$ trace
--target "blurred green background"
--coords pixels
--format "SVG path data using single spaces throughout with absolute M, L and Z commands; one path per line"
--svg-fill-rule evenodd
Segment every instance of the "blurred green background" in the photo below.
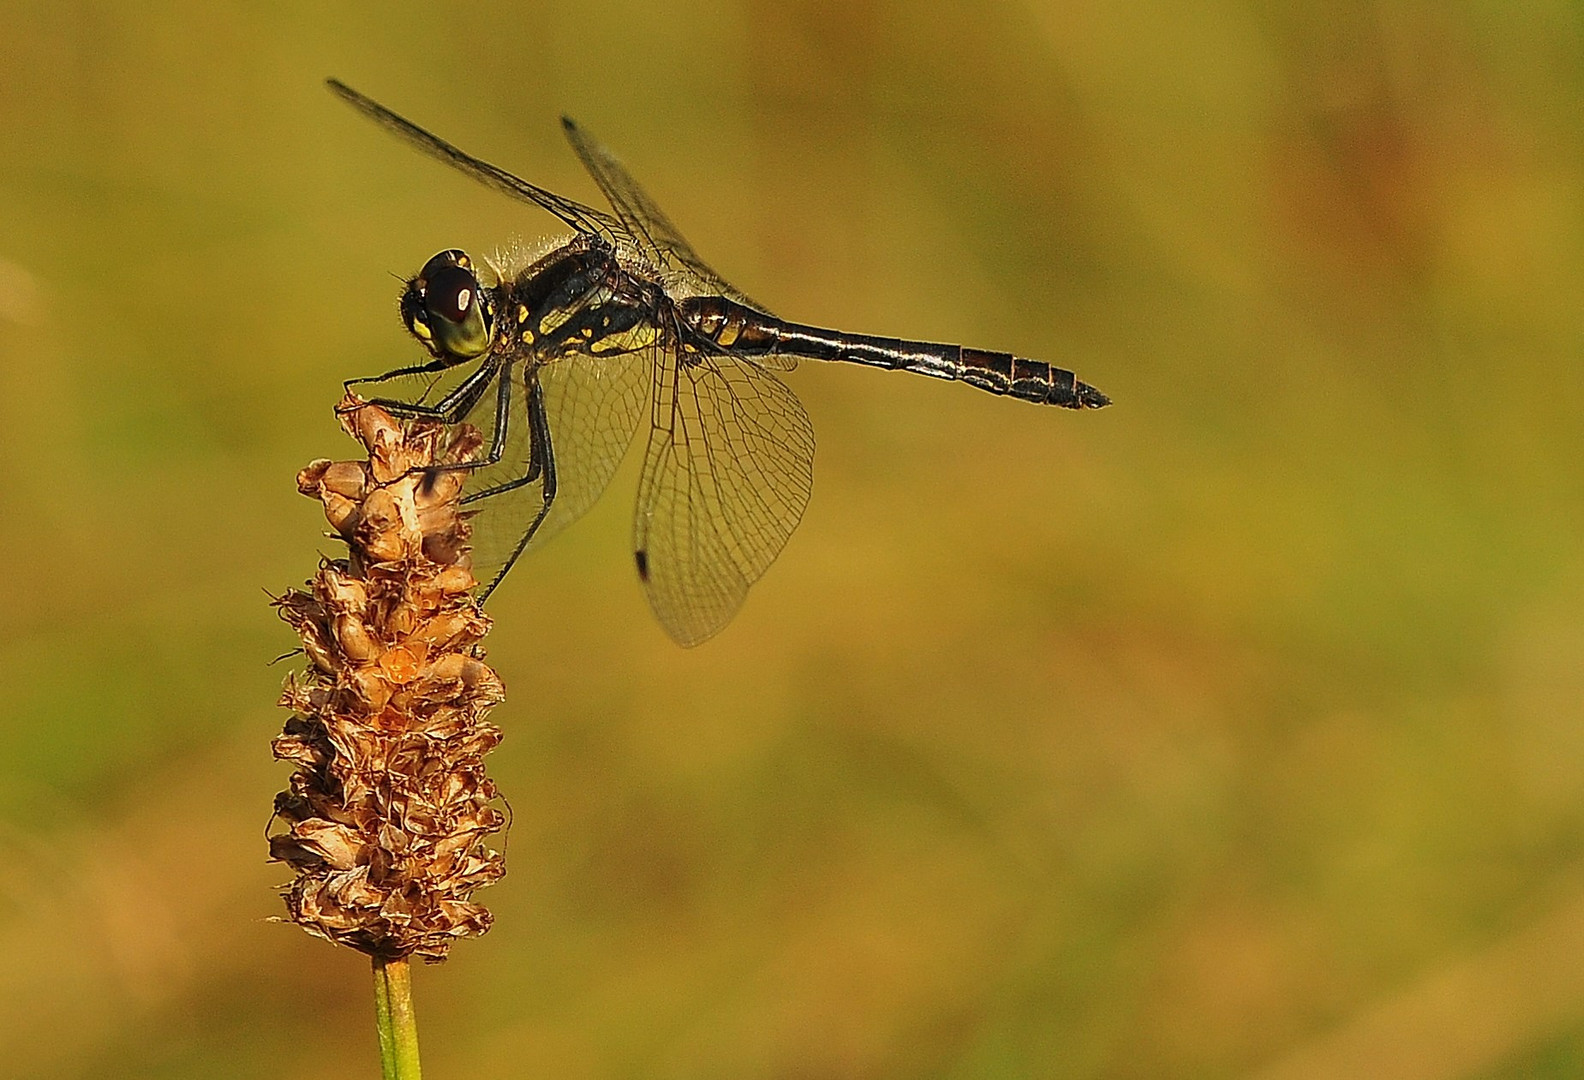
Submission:
M 0 2 L 0 546 L 6 567 L 0 669 L 0 1073 L 21 1077 L 370 1077 L 376 1070 L 367 964 L 280 924 L 263 832 L 286 769 L 268 756 L 291 637 L 266 604 L 335 548 L 293 475 L 308 460 L 352 451 L 330 414 L 342 381 L 414 358 L 395 315 L 396 281 L 438 249 L 541 236 L 555 223 L 410 152 L 323 91 L 332 73 L 481 156 L 574 198 L 597 199 L 557 129 L 565 110 L 613 145 L 710 262 L 749 293 L 802 322 L 1010 350 L 1073 367 L 1118 404 L 1080 417 L 900 374 L 806 364 L 790 376 L 821 438 L 813 505 L 792 543 L 725 634 L 691 653 L 672 646 L 649 616 L 627 554 L 635 460 L 588 518 L 517 569 L 495 600 L 491 657 L 510 688 L 493 770 L 516 815 L 494 931 L 416 978 L 426 1062 L 433 1077 L 1566 1077 L 1584 1065 L 1584 6 L 1570 2 L 774 2 L 150 5 Z

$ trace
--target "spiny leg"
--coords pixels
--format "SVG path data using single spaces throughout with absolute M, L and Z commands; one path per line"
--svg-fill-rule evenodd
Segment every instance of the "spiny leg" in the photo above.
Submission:
M 428 465 L 413 469 L 404 475 L 422 474 L 426 478 L 425 487 L 431 486 L 438 475 L 445 472 L 467 472 L 496 465 L 501 460 L 509 434 L 512 365 L 499 363 L 482 367 L 441 404 L 430 409 L 402 402 L 374 399 L 368 403 L 387 409 L 395 416 L 405 419 L 432 419 L 449 424 L 456 422 L 472 410 L 489 385 L 489 374 L 497 378 L 497 404 L 490 445 L 484 457 L 465 461 Z M 444 407 L 451 398 L 464 389 L 469 389 L 468 399 L 454 418 L 448 419 Z
M 528 397 L 527 406 L 530 440 L 530 466 L 527 476 L 465 499 L 464 504 L 485 494 L 494 494 L 522 486 L 542 476 L 542 503 L 537 513 L 494 578 L 482 590 L 478 598 L 481 603 L 490 595 L 518 559 L 548 515 L 556 495 L 557 481 L 553 446 L 543 391 L 537 378 L 531 372 L 528 377 Z
M 344 381 L 344 387 L 348 389 L 354 386 L 388 381 L 397 378 L 414 375 L 437 373 L 452 365 L 450 361 L 442 359 L 436 359 L 426 363 L 394 369 L 377 376 L 355 378 Z
M 427 466 L 422 469 L 430 484 L 437 475 L 444 472 L 469 472 L 498 464 L 502 459 L 509 434 L 512 366 L 504 365 L 498 368 L 497 401 L 490 446 L 484 457 L 458 462 L 444 463 Z M 532 447 L 530 443 L 530 472 L 533 472 Z M 483 393 L 474 394 L 474 404 Z M 464 503 L 472 500 L 469 496 L 460 500 Z
M 510 366 L 497 359 L 493 359 L 483 364 L 440 401 L 432 406 L 394 399 L 376 398 L 369 402 L 385 409 L 398 418 L 435 420 L 448 424 L 454 424 L 466 417 L 476 406 L 497 373 Z M 435 361 L 428 364 L 393 371 L 380 376 L 354 382 L 379 382 L 406 374 L 424 374 L 443 369 L 452 365 Z
M 482 490 L 469 493 L 460 500 L 460 504 L 465 506 L 476 501 L 512 491 L 532 483 L 539 479 L 542 474 L 542 464 L 530 439 L 530 452 L 526 470 L 523 475 Z
M 436 359 L 423 364 L 394 369 L 377 376 L 363 377 L 343 381 L 343 389 L 349 393 L 355 393 L 354 387 L 383 383 L 399 378 L 423 375 L 437 375 L 451 365 L 448 360 Z M 416 409 L 422 411 L 431 408 L 414 402 L 406 402 L 391 398 L 373 398 L 368 401 L 385 409 L 393 414 L 410 418 L 408 410 Z M 433 388 L 433 381 L 424 392 L 425 397 Z

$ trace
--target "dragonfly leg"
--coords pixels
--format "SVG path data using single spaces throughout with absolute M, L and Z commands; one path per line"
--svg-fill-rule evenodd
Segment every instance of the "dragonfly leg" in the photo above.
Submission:
M 510 418 L 511 368 L 495 365 L 482 368 L 442 402 L 433 407 L 415 406 L 410 403 L 374 399 L 368 403 L 387 409 L 395 416 L 406 419 L 420 418 L 452 423 L 471 412 L 490 383 L 484 375 L 497 376 L 497 405 L 489 448 L 483 457 L 458 462 L 440 463 L 416 468 L 403 475 L 421 475 L 426 478 L 425 487 L 430 487 L 441 472 L 467 472 L 496 465 L 502 458 L 509 431 Z
M 483 364 L 445 397 L 434 405 L 383 398 L 371 399 L 370 403 L 385 409 L 397 418 L 435 420 L 448 424 L 457 423 L 471 412 L 487 390 L 490 383 L 502 369 L 501 363 L 497 361 Z M 426 364 L 407 369 L 399 369 L 381 376 L 356 382 L 377 382 L 404 374 L 436 371 L 448 366 L 437 361 L 438 367 Z
M 555 458 L 543 391 L 536 377 L 530 380 L 528 396 L 528 416 L 530 439 L 530 465 L 527 475 L 472 497 L 514 489 L 541 477 L 543 482 L 541 506 L 504 563 L 478 596 L 480 603 L 492 592 L 524 551 L 548 515 L 555 498 L 557 486 Z
M 414 375 L 437 373 L 449 366 L 449 362 L 437 359 L 426 363 L 394 369 L 377 376 L 363 377 L 347 380 L 342 384 L 348 389 L 354 386 L 388 381 L 397 378 Z
M 442 463 L 424 467 L 422 471 L 431 479 L 443 472 L 469 472 L 498 464 L 502 459 L 509 432 L 510 421 L 511 371 L 510 367 L 499 370 L 497 386 L 497 402 L 490 445 L 484 456 L 459 462 Z M 469 412 L 482 394 L 481 390 L 472 395 L 473 400 L 462 413 Z M 462 503 L 468 502 L 471 498 L 463 498 Z M 534 472 L 530 461 L 530 473 Z
M 467 494 L 460 501 L 463 506 L 481 499 L 515 490 L 538 480 L 543 472 L 543 463 L 536 439 L 531 437 L 529 447 L 529 459 L 526 470 L 523 475 L 500 483 L 485 489 Z M 499 461 L 501 452 L 492 448 L 493 461 L 487 462 L 482 461 L 478 464 L 492 464 Z M 470 467 L 474 464 L 469 462 L 462 465 Z M 504 438 L 504 432 L 499 438 Z

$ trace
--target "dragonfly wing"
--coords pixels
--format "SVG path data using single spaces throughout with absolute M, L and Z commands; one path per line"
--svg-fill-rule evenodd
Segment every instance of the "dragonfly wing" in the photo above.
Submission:
M 704 262 L 680 232 L 608 149 L 569 117 L 562 116 L 562 123 L 568 139 L 581 161 L 606 196 L 618 217 L 646 255 L 656 262 L 657 268 L 680 277 L 691 291 L 699 295 L 721 295 L 767 314 L 767 309 L 735 288 Z
M 335 79 L 327 79 L 327 85 L 330 90 L 365 116 L 417 149 L 455 168 L 487 186 L 510 197 L 537 205 L 551 213 L 578 232 L 602 235 L 614 242 L 618 235 L 625 235 L 619 223 L 609 215 L 530 183 L 506 171 L 470 155 Z
M 537 378 L 543 391 L 558 485 L 552 508 L 525 549 L 536 548 L 584 515 L 604 492 L 626 454 L 641 420 L 655 360 L 650 349 L 631 353 L 596 357 L 572 352 L 540 365 L 526 378 Z M 474 574 L 488 594 L 520 555 L 521 538 L 543 503 L 543 477 L 519 487 L 488 493 L 528 473 L 531 452 L 524 365 L 518 364 L 504 376 L 512 380 L 506 448 L 500 463 L 470 477 L 463 498 L 471 520 Z M 481 409 L 486 414 L 468 420 L 488 433 L 494 411 Z
M 811 492 L 814 437 L 810 421 L 794 393 L 769 371 L 748 360 L 716 355 L 678 356 L 668 352 L 654 367 L 651 431 L 642 472 L 635 523 L 635 556 L 651 607 L 666 631 L 683 646 L 699 644 L 722 629 L 742 605 L 748 590 L 778 556 L 802 516 Z

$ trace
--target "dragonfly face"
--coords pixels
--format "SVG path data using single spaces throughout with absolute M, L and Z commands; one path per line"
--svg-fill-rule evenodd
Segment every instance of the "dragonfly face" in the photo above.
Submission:
M 495 331 L 496 304 L 493 297 L 480 284 L 467 254 L 459 249 L 450 249 L 434 255 L 416 275 L 407 282 L 400 303 L 401 316 L 409 332 L 423 344 L 436 359 L 458 364 L 476 358 L 489 351 Z
M 778 319 L 711 269 L 612 154 L 568 118 L 562 124 L 574 150 L 609 202 L 610 213 L 565 198 L 477 159 L 333 79 L 329 88 L 368 118 L 424 153 L 511 197 L 555 215 L 575 235 L 533 264 L 501 271 L 499 284 L 482 288 L 468 256 L 457 249 L 440 252 L 406 285 L 400 306 L 404 322 L 433 360 L 354 382 L 388 382 L 418 375 L 430 380 L 419 399 L 374 399 L 396 416 L 469 423 L 491 436 L 484 456 L 451 467 L 470 471 L 463 498 L 472 528 L 472 564 L 481 599 L 489 595 L 524 551 L 578 519 L 603 492 L 640 429 L 647 435 L 633 527 L 633 559 L 652 609 L 668 633 L 682 645 L 695 645 L 723 629 L 743 603 L 749 588 L 777 558 L 804 513 L 812 488 L 814 432 L 801 403 L 780 377 L 802 359 L 861 364 L 958 381 L 998 395 L 1078 410 L 1105 407 L 1108 397 L 1063 368 L 1006 353 L 828 330 Z M 441 379 L 470 359 L 479 362 L 454 388 L 439 389 Z

